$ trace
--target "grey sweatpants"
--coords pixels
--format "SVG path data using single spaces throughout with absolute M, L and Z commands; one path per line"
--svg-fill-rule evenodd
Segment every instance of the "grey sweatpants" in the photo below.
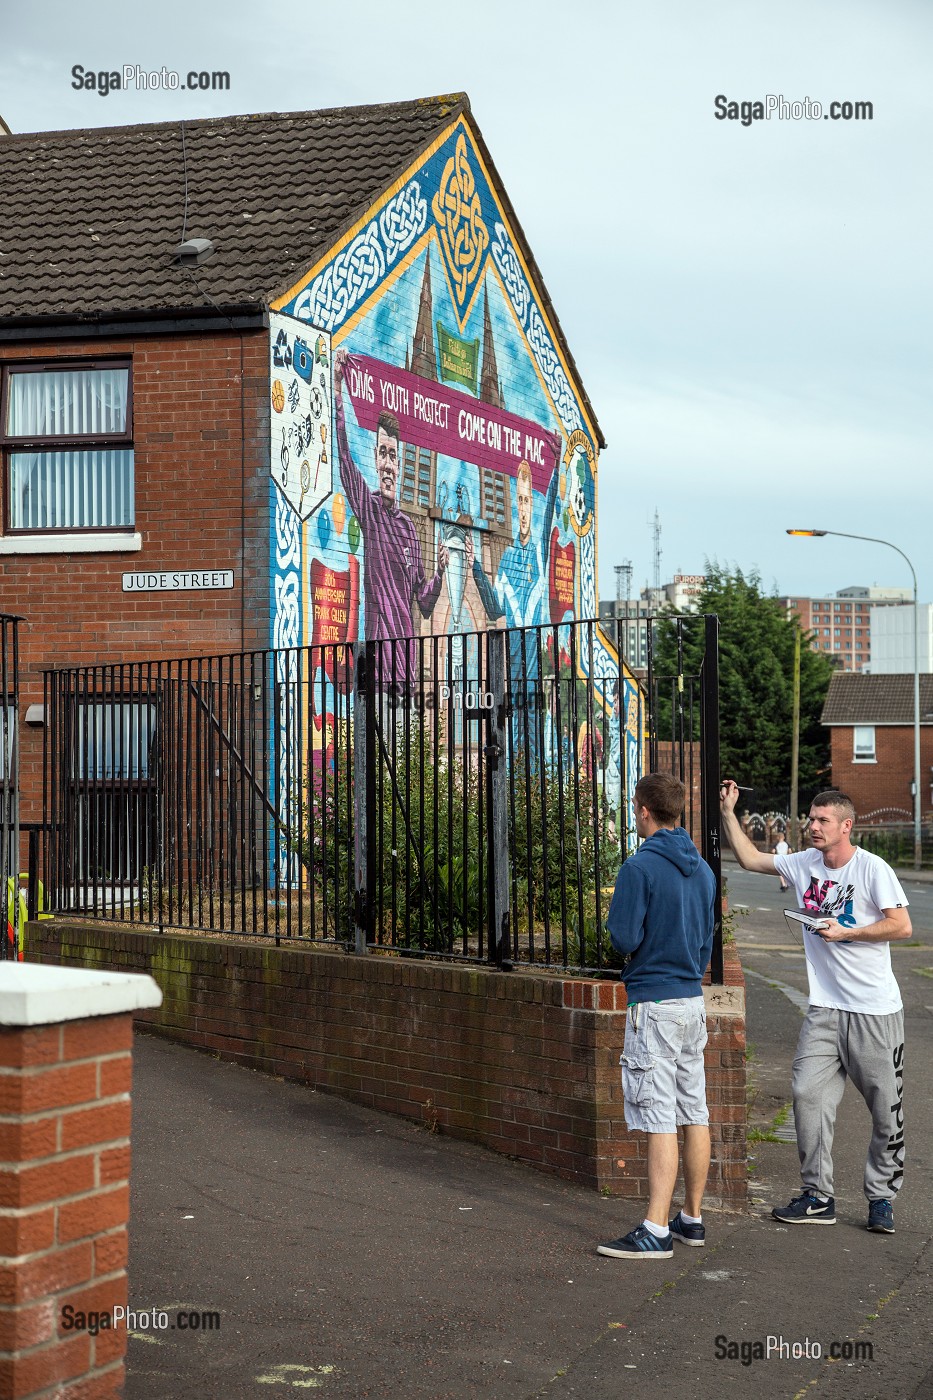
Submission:
M 832 1151 L 835 1117 L 847 1078 L 851 1079 L 871 1111 L 873 1128 L 864 1175 L 864 1192 L 868 1201 L 894 1197 L 902 1185 L 904 1158 L 904 1128 L 903 1099 L 904 1047 L 903 1011 L 888 1015 L 874 1015 L 810 1006 L 802 1025 L 793 1067 L 793 1102 L 803 1187 L 834 1196 Z

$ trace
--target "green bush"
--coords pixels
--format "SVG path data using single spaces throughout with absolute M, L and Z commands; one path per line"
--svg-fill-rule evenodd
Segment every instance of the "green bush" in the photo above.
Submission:
M 441 953 L 476 954 L 486 938 L 487 904 L 486 793 L 475 762 L 465 763 L 458 749 L 451 760 L 445 745 L 435 758 L 430 723 L 413 715 L 392 737 L 393 763 L 379 762 L 376 793 L 376 880 L 375 943 L 391 947 Z M 583 773 L 559 775 L 551 765 L 534 770 L 526 798 L 524 753 L 517 752 L 512 767 L 513 789 L 508 797 L 513 953 L 523 959 L 573 966 L 610 966 L 617 962 L 596 918 L 596 884 L 605 890 L 613 881 L 621 860 L 619 844 L 610 830 L 607 803 Z M 295 851 L 313 886 L 317 907 L 328 910 L 327 927 L 314 935 L 349 941 L 353 935 L 353 833 L 347 829 L 347 791 L 327 780 L 305 796 L 297 819 Z M 600 897 L 603 919 L 609 903 L 608 893 Z M 349 802 L 352 813 L 354 776 L 351 769 Z M 597 864 L 597 822 L 601 833 Z

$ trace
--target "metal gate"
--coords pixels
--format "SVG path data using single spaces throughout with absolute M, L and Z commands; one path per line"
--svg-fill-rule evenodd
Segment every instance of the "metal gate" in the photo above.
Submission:
M 648 768 L 673 770 L 686 784 L 685 824 L 719 879 L 717 637 L 716 618 L 645 619 L 647 664 L 637 675 L 624 668 L 594 621 L 528 628 L 59 670 L 46 675 L 46 820 L 50 827 L 46 879 L 55 909 L 154 925 L 313 941 L 409 956 L 608 971 L 616 964 L 604 923 L 617 869 L 636 844 L 631 804 L 635 781 Z M 717 935 L 713 973 L 721 978 L 721 944 Z
M 480 959 L 506 966 L 520 963 L 603 971 L 619 965 L 604 924 L 616 872 L 636 843 L 631 799 L 638 776 L 648 769 L 672 771 L 686 784 L 685 822 L 720 884 L 717 620 L 712 618 L 645 619 L 647 663 L 641 683 L 618 664 L 594 623 L 584 622 L 456 637 L 365 643 L 357 648 L 355 742 L 355 947 L 390 947 L 398 953 Z M 713 978 L 722 978 L 721 928 L 716 929 Z M 685 639 L 699 664 L 695 675 L 685 670 Z

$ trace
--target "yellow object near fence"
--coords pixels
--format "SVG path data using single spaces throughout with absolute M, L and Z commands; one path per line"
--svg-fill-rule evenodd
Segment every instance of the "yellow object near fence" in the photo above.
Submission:
M 8 880 L 7 922 L 8 956 L 22 960 L 23 954 L 21 943 L 17 944 L 16 929 L 16 905 L 17 899 L 19 904 L 19 919 L 18 926 L 20 930 L 28 918 L 27 888 L 21 882 L 29 880 L 28 872 L 20 872 L 18 880 L 11 876 Z M 48 919 L 53 917 L 45 908 L 45 898 L 42 883 L 38 880 L 37 887 L 38 919 Z

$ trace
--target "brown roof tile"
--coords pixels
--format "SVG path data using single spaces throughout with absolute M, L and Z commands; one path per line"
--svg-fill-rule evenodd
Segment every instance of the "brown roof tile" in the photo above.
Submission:
M 912 725 L 914 720 L 913 679 L 912 674 L 866 674 L 837 672 L 832 676 L 822 715 L 822 723 L 827 726 L 873 724 Z M 933 723 L 933 674 L 922 674 L 920 678 L 920 723 Z
M 464 93 L 401 103 L 303 113 L 236 116 L 183 123 L 179 122 L 6 136 L 0 144 L 0 319 L 155 311 L 268 303 L 308 269 L 469 103 Z M 189 275 L 171 259 L 182 238 L 183 224 L 186 238 L 210 237 L 217 251 Z M 187 163 L 188 210 L 185 221 L 185 159 Z

